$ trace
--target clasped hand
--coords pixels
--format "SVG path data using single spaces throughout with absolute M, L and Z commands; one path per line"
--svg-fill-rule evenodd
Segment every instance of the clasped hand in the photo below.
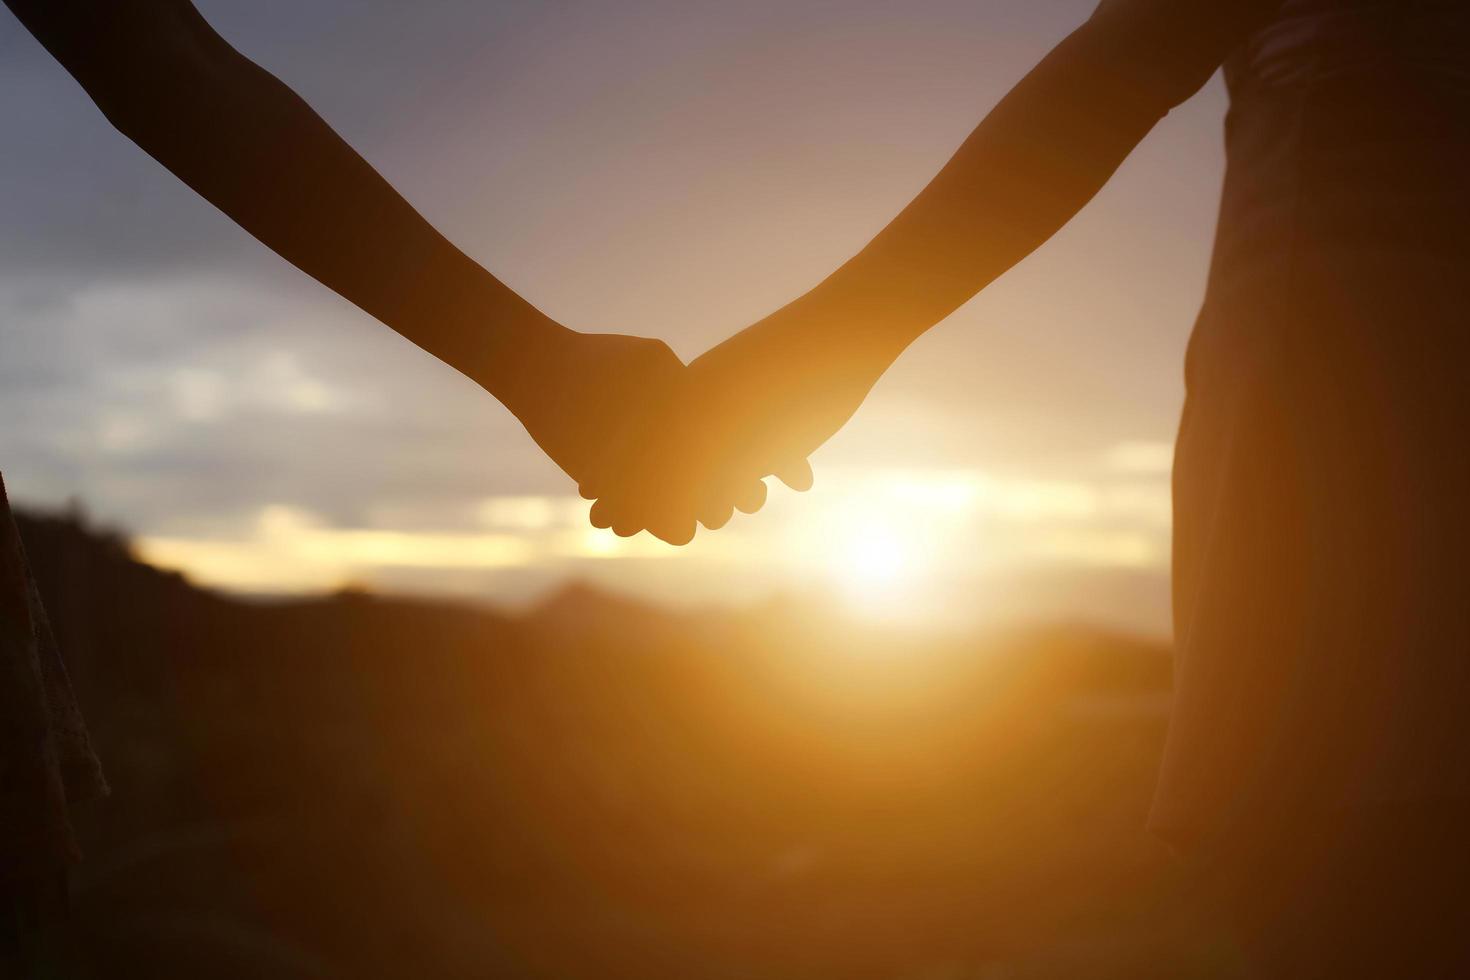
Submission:
M 697 523 L 714 530 L 727 524 L 736 509 L 752 514 L 766 502 L 765 476 L 772 475 L 801 492 L 814 482 L 807 457 L 849 419 L 885 366 L 870 358 L 837 356 L 811 336 L 761 323 L 729 339 L 686 366 L 662 341 L 622 335 L 566 333 L 530 366 L 525 396 L 510 404 L 540 447 L 577 482 L 581 495 L 594 501 L 591 523 L 626 537 L 645 529 L 673 545 L 685 544 L 694 537 Z

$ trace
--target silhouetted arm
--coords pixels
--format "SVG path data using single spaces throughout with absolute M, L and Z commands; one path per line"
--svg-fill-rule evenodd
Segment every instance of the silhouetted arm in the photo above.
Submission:
M 901 348 L 1037 248 L 1065 224 L 1099 191 L 1129 154 L 1167 112 L 1197 93 L 1229 53 L 1273 15 L 1282 0 L 1110 0 L 1086 23 L 1062 42 L 995 107 L 935 178 L 866 248 L 795 305 L 791 315 L 842 336 L 858 335 Z
M 926 188 L 863 250 L 806 295 L 695 360 L 690 374 L 706 404 L 703 449 L 719 458 L 685 465 L 686 486 L 661 488 L 630 478 L 627 490 L 594 511 L 595 522 L 631 525 L 644 515 L 686 505 L 688 496 L 698 497 L 701 519 L 712 526 L 728 518 L 728 481 L 772 471 L 801 486 L 811 478 L 803 460 L 850 417 L 880 375 L 913 339 L 944 318 L 1053 235 L 1089 201 L 1161 118 L 1200 89 L 1229 53 L 1272 17 L 1282 0 L 1107 0 L 1087 22 L 1065 39 L 1001 100 Z
M 575 333 L 553 322 L 463 254 L 430 225 L 294 92 L 238 52 L 213 31 L 188 0 L 3 0 L 20 20 L 80 84 L 117 129 L 276 253 L 421 347 L 477 381 L 507 404 L 551 456 L 579 481 L 595 474 L 616 434 L 631 425 L 644 426 L 657 394 L 684 367 L 663 343 L 635 338 Z

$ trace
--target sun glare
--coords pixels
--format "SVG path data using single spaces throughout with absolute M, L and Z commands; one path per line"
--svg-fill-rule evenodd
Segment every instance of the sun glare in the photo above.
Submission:
M 820 517 L 807 523 L 811 536 L 802 542 L 809 554 L 821 555 L 822 573 L 857 614 L 881 618 L 903 616 L 921 604 L 926 584 L 955 557 L 949 552 L 956 536 L 952 533 L 972 515 L 973 497 L 968 488 L 910 474 L 884 474 L 834 482 L 823 507 L 809 510 Z
M 839 564 L 834 570 L 845 591 L 854 598 L 868 599 L 889 597 L 902 589 L 906 581 L 914 572 L 914 555 L 910 554 L 911 544 L 888 528 L 857 529 L 848 545 L 839 555 Z
M 271 504 L 230 534 L 139 537 L 138 553 L 161 567 L 180 570 L 204 585 L 248 591 L 311 592 L 333 589 L 348 581 L 391 588 L 480 590 L 489 598 L 524 569 L 528 580 L 576 576 L 620 590 L 677 602 L 740 601 L 774 592 L 834 597 L 857 619 L 908 624 L 965 619 L 993 600 L 994 592 L 968 600 L 975 582 L 1008 569 L 1075 568 L 1156 569 L 1167 566 L 1168 483 L 1144 480 L 1129 471 L 1124 479 L 1067 481 L 996 476 L 975 470 L 827 468 L 809 495 L 775 490 L 766 510 L 716 533 L 704 529 L 688 548 L 675 548 L 645 533 L 625 539 L 587 524 L 589 502 L 566 494 L 492 497 L 456 511 L 468 522 L 407 510 L 344 527 L 297 505 Z M 1140 449 L 1132 463 L 1149 463 Z

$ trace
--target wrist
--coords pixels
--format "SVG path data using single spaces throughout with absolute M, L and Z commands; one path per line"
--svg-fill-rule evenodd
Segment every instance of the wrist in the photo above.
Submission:
M 523 418 L 538 396 L 545 394 L 550 380 L 565 362 L 575 332 L 536 312 L 534 317 L 508 317 L 488 328 L 480 327 L 486 333 L 476 358 L 476 365 L 470 376 L 518 417 Z

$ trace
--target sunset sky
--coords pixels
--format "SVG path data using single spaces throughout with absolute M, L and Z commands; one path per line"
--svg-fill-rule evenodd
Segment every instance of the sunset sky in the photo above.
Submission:
M 1167 628 L 1169 447 L 1181 402 L 1183 349 L 1202 293 L 1222 166 L 1223 87 L 1217 82 L 1160 126 L 1099 199 L 1047 247 L 920 341 L 883 381 L 849 427 L 813 458 L 818 486 L 806 496 L 775 489 L 768 509 L 681 549 L 591 530 L 573 487 L 499 403 L 269 253 L 122 138 L 7 13 L 0 11 L 0 322 L 0 467 L 19 502 L 52 506 L 79 498 L 98 519 L 134 532 L 143 555 L 208 584 L 251 592 L 314 591 L 349 583 L 515 603 L 574 577 L 677 603 L 744 602 L 774 593 L 831 594 L 861 613 L 932 625 L 1062 614 L 1161 632 Z M 198 5 L 223 36 L 297 90 L 443 232 L 510 286 L 569 327 L 661 336 L 686 360 L 799 294 L 860 248 L 929 178 L 1007 88 L 1094 6 L 1090 0 L 895 0 L 402 2 L 398 0 L 206 0 Z

